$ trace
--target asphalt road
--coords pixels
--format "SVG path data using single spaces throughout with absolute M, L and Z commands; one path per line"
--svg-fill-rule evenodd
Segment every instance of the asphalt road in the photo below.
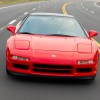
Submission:
M 27 78 L 19 77 L 11 77 L 7 76 L 5 68 L 5 54 L 6 40 L 12 35 L 6 30 L 6 26 L 10 24 L 16 25 L 18 21 L 19 21 L 25 17 L 29 12 L 42 12 L 59 13 L 63 13 L 62 11 L 62 7 L 65 3 L 73 1 L 77 1 L 75 0 L 50 0 L 49 2 L 45 2 L 33 3 L 22 5 L 12 6 L 0 8 L 0 100 L 99 100 L 100 96 L 100 68 L 99 68 L 97 76 L 94 82 L 86 81 L 70 80 L 62 79 L 42 78 L 35 78 L 25 77 Z M 78 0 L 78 2 L 73 3 L 67 6 L 66 9 L 68 13 L 75 16 L 82 24 L 86 30 L 94 29 L 98 31 L 100 34 L 100 7 L 96 6 L 94 2 L 95 1 Z M 94 39 L 100 43 L 100 35 L 97 35 L 99 36 Z

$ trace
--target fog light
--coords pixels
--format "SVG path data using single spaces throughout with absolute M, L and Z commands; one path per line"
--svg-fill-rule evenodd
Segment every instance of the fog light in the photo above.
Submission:
M 29 61 L 29 58 L 25 57 L 17 56 L 12 56 L 12 59 L 15 60 L 20 60 L 25 61 Z
M 93 64 L 94 61 L 92 60 L 81 60 L 80 61 L 79 60 L 77 64 L 79 65 L 84 64 Z

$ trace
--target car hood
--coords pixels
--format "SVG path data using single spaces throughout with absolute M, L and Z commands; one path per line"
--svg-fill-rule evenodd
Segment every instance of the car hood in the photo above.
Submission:
M 91 53 L 92 51 L 92 46 L 91 42 L 92 44 L 91 40 L 87 39 L 88 38 L 73 37 L 66 37 L 56 36 L 52 36 L 36 35 L 31 35 L 25 34 L 27 35 L 20 34 L 22 35 L 15 35 L 15 40 L 14 38 L 15 44 L 15 48 L 18 49 L 26 50 L 30 49 L 37 50 L 54 51 L 70 52 L 74 52 L 72 51 L 76 52 L 76 51 L 80 52 Z

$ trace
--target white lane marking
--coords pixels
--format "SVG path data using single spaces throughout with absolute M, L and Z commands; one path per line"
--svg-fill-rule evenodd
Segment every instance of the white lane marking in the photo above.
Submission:
M 1 31 L 7 27 L 7 25 L 9 25 L 15 23 L 17 20 L 23 16 L 23 13 L 22 15 L 16 18 L 16 20 L 11 21 L 11 22 L 1 28 L 0 27 L 0 31 Z
M 88 10 L 86 7 L 86 12 Z
M 94 6 L 99 7 L 100 7 L 97 3 L 99 2 L 96 2 L 95 1 Z
M 91 11 L 91 13 L 96 13 L 93 11 Z
M 16 22 L 16 20 L 14 20 L 9 23 L 10 24 L 12 24 Z
M 25 12 L 24 15 L 28 14 L 28 12 Z
M 5 27 L 0 28 L 0 32 L 1 31 L 7 26 L 3 26 Z
M 34 8 L 31 10 L 36 10 L 36 8 Z
M 40 8 L 42 6 L 37 6 Z
M 30 4 L 33 4 L 31 3 L 26 3 L 24 4 L 20 4 L 9 6 L 5 7 L 1 7 L 0 10 L 3 9 L 10 8 L 14 7 L 19 6 Z
M 83 8 L 84 10 L 84 5 Z

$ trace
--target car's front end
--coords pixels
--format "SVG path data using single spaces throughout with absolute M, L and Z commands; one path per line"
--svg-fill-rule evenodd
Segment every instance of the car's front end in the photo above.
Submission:
M 98 47 L 92 39 L 92 37 L 97 35 L 97 32 L 92 30 L 93 31 L 89 31 L 89 35 L 77 21 L 74 17 L 61 14 L 39 14 L 35 13 L 37 14 L 32 14 L 26 18 L 15 27 L 16 26 L 9 26 L 7 29 L 12 32 L 13 36 L 10 37 L 7 42 L 6 53 L 6 60 L 7 72 L 17 73 L 19 74 L 32 75 L 47 76 L 66 77 L 88 78 L 93 79 L 95 76 L 97 72 L 98 66 L 99 52 Z
M 14 47 L 15 48 L 10 48 L 10 46 L 8 44 L 7 49 L 6 55 L 7 63 L 7 68 L 10 72 L 29 75 L 49 76 L 62 77 L 71 78 L 69 77 L 86 78 L 90 78 L 95 76 L 97 72 L 98 66 L 98 58 L 99 52 L 98 54 L 98 49 L 95 49 L 95 45 L 93 41 L 92 40 L 84 39 L 79 38 L 73 39 L 73 37 L 68 37 L 70 38 L 65 39 L 65 37 L 61 37 L 49 36 L 44 36 L 36 35 L 38 36 L 33 36 L 33 40 L 30 40 L 33 42 L 29 42 L 29 39 L 25 40 L 24 35 L 22 35 L 23 39 L 24 40 L 15 40 L 14 44 L 11 43 L 10 45 Z M 47 40 L 45 39 L 50 40 L 52 37 L 52 43 L 51 41 L 45 42 Z M 87 43 L 83 43 L 83 40 L 87 41 Z M 63 42 L 58 44 L 59 40 Z M 16 38 L 20 36 L 19 35 L 17 36 L 16 34 Z M 74 45 L 75 40 L 76 40 L 76 44 Z M 41 45 L 37 45 L 40 44 L 41 42 Z M 53 40 L 57 39 L 56 40 L 56 41 Z M 70 41 L 70 43 L 67 42 Z M 62 47 L 62 48 L 59 47 L 63 46 Z M 9 39 L 8 41 L 10 42 Z M 41 41 L 38 41 L 39 40 Z M 78 42 L 80 43 L 77 43 Z

